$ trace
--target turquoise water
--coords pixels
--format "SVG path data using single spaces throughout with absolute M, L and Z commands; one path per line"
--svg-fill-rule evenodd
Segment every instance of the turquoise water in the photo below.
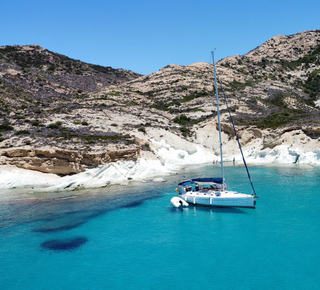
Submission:
M 195 207 L 179 210 L 171 206 L 170 199 L 174 196 L 175 182 L 180 180 L 184 175 L 188 178 L 219 171 L 218 167 L 210 165 L 182 171 L 179 175 L 169 177 L 166 183 L 149 182 L 128 187 L 113 187 L 96 190 L 68 193 L 57 198 L 37 199 L 35 195 L 28 195 L 13 191 L 9 191 L 13 199 L 8 199 L 8 191 L 2 193 L 0 224 L 0 289 L 319 289 L 320 283 L 319 267 L 320 263 L 320 169 L 308 167 L 251 167 L 250 172 L 259 198 L 256 209 L 226 209 Z M 226 177 L 229 188 L 250 193 L 250 186 L 247 181 L 244 168 L 231 166 L 226 168 Z

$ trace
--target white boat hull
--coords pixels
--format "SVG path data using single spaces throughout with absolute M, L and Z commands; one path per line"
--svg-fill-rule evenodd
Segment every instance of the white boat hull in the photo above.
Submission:
M 251 208 L 255 208 L 256 200 L 255 196 L 247 194 L 243 194 L 232 191 L 218 191 L 220 192 L 215 191 L 204 193 L 195 191 L 191 191 L 184 194 L 178 195 L 183 199 L 190 204 L 207 206 L 222 207 L 236 207 Z
M 171 200 L 171 202 L 174 206 L 178 208 L 181 207 L 185 207 L 189 206 L 189 203 L 185 201 L 185 200 L 180 197 L 173 197 Z

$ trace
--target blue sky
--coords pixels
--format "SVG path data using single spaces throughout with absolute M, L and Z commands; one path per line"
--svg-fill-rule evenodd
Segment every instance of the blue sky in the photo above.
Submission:
M 85 62 L 118 68 L 122 68 L 143 74 L 148 74 L 156 71 L 169 64 L 187 65 L 199 61 L 211 62 L 211 50 L 215 48 L 215 56 L 216 60 L 237 54 L 242 55 L 257 47 L 272 37 L 279 34 L 290 35 L 306 30 L 320 29 L 320 0 L 283 0 L 256 1 L 252 0 L 241 1 L 227 0 L 131 0 L 53 0 L 49 1 L 39 0 L 1 0 L 0 32 L 0 45 L 15 45 L 38 44 L 50 50 Z

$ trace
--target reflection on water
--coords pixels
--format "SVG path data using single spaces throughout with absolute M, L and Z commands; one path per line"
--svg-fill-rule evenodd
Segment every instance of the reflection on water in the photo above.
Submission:
M 171 206 L 169 207 L 169 211 L 173 213 L 178 213 L 185 212 L 183 213 L 193 212 L 197 212 L 197 211 L 201 212 L 218 213 L 223 213 L 227 214 L 231 213 L 236 214 L 248 214 L 248 211 L 244 210 L 240 208 L 228 207 L 218 207 L 202 206 L 189 204 L 189 206 L 184 208 L 178 207 L 180 208 L 178 208 Z
M 248 211 L 240 208 L 228 207 L 217 207 L 201 206 L 197 206 L 191 205 L 189 206 L 190 210 L 202 211 L 207 212 L 219 213 L 223 213 L 228 214 L 226 213 L 241 214 L 248 214 Z M 252 210 L 254 210 L 253 208 Z

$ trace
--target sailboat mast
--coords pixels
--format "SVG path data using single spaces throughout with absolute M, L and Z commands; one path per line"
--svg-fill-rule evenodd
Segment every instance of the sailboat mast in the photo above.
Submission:
M 220 114 L 219 105 L 218 90 L 216 73 L 216 69 L 214 55 L 214 51 L 212 51 L 213 62 L 214 74 L 215 88 L 217 107 L 218 124 L 219 130 L 219 136 L 220 148 L 221 166 L 222 184 L 222 188 L 223 192 L 225 190 L 224 183 L 224 175 L 223 156 L 222 146 L 221 129 Z

